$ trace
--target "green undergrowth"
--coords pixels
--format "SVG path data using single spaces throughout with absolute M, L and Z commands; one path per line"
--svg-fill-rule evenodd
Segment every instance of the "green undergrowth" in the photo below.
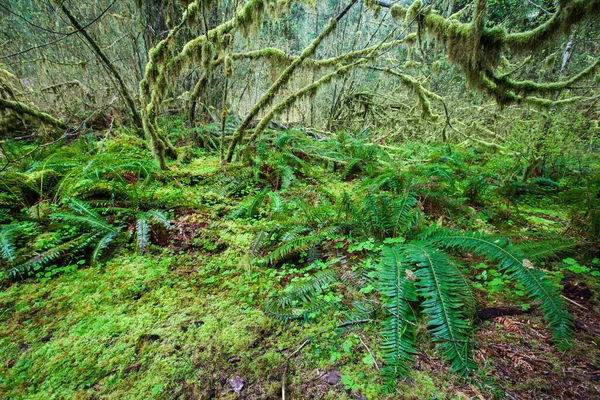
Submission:
M 566 279 L 577 279 L 597 288 L 599 264 L 594 250 L 600 225 L 598 204 L 594 197 L 600 183 L 599 164 L 591 157 L 564 163 L 559 176 L 541 169 L 537 176 L 521 179 L 527 164 L 499 151 L 437 144 L 410 143 L 385 147 L 371 144 L 369 135 L 339 132 L 317 141 L 302 130 L 269 131 L 263 140 L 244 149 L 237 161 L 224 166 L 213 147 L 180 139 L 185 130 L 177 128 L 172 139 L 181 145 L 179 157 L 166 172 L 157 170 L 145 145 L 127 134 L 97 142 L 84 138 L 67 146 L 39 150 L 2 173 L 3 191 L 0 195 L 0 273 L 0 398 L 238 398 L 228 381 L 238 376 L 245 382 L 242 395 L 252 398 L 280 398 L 283 380 L 288 398 L 462 398 L 460 387 L 474 386 L 491 395 L 494 377 L 482 379 L 471 356 L 475 310 L 496 303 L 516 304 L 526 308 L 533 302 L 541 302 L 540 323 L 561 349 L 568 347 L 573 335 L 572 319 L 559 293 Z M 325 383 L 322 376 L 335 371 L 340 382 Z M 32 148 L 14 144 L 14 157 Z
M 336 332 L 331 323 L 282 325 L 267 316 L 255 301 L 243 300 L 239 296 L 262 297 L 271 278 L 254 279 L 251 284 L 243 277 L 221 271 L 221 279 L 249 285 L 243 293 L 236 293 L 225 283 L 203 283 L 202 274 L 191 276 L 181 271 L 198 267 L 197 260 L 165 253 L 152 256 L 119 256 L 101 268 L 84 268 L 43 283 L 30 282 L 11 286 L 0 295 L 1 314 L 0 369 L 0 393 L 9 398 L 89 398 L 93 397 L 122 398 L 173 398 L 190 389 L 203 398 L 216 391 L 218 398 L 237 398 L 222 382 L 225 377 L 242 376 L 246 382 L 260 381 L 260 398 L 277 398 L 281 391 L 280 377 L 286 357 L 306 339 L 312 341 L 295 361 L 289 373 L 288 395 L 293 395 L 307 374 L 318 376 L 319 371 L 339 365 L 342 373 L 353 378 L 357 387 L 377 398 L 379 379 L 371 373 L 372 361 L 363 361 L 368 355 L 354 336 L 347 345 L 346 338 L 353 335 Z M 347 398 L 338 389 L 325 390 L 325 398 Z M 429 377 L 427 386 L 418 390 L 431 394 L 440 393 Z

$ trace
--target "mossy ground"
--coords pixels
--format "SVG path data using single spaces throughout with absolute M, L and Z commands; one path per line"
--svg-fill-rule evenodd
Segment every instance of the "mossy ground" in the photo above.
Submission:
M 540 315 L 533 313 L 480 324 L 476 357 L 483 374 L 472 381 L 459 380 L 427 344 L 425 332 L 414 373 L 398 385 L 395 393 L 387 394 L 382 391 L 384 383 L 377 369 L 381 366 L 377 323 L 338 329 L 342 316 L 335 308 L 307 323 L 293 321 L 285 325 L 265 314 L 264 300 L 277 294 L 289 281 L 302 276 L 301 265 L 273 266 L 252 262 L 248 251 L 257 232 L 273 222 L 266 218 L 231 219 L 226 216 L 244 201 L 246 195 L 227 197 L 218 194 L 221 189 L 212 179 L 221 170 L 218 157 L 202 155 L 188 163 L 181 161 L 171 183 L 156 193 L 163 198 L 175 198 L 186 206 L 171 210 L 174 226 L 165 236 L 155 232 L 153 248 L 142 256 L 127 247 L 105 265 L 89 266 L 45 280 L 32 279 L 4 286 L 0 292 L 0 397 L 14 399 L 82 398 L 141 399 L 185 398 L 256 399 L 281 398 L 283 380 L 287 398 L 349 399 L 354 398 L 383 399 L 485 398 L 505 392 L 539 398 L 565 398 L 570 392 L 588 396 L 600 392 L 595 368 L 600 364 L 597 337 L 600 328 L 596 287 L 586 299 L 575 298 L 571 310 L 583 325 L 576 333 L 576 345 L 572 352 L 560 353 L 555 349 Z M 457 220 L 468 226 L 493 230 L 501 229 L 522 236 L 546 231 L 562 232 L 571 215 L 557 204 L 557 195 L 547 195 L 545 202 L 524 200 L 508 208 L 501 223 L 493 225 L 480 212 L 485 206 L 468 206 L 471 215 Z M 312 173 L 285 191 L 282 196 L 307 195 L 319 191 L 340 195 L 361 182 L 340 178 L 339 172 L 314 166 Z M 477 288 L 482 305 L 521 300 L 492 291 L 491 277 Z M 409 163 L 415 148 L 409 145 L 399 153 L 398 166 Z M 340 381 L 325 382 L 329 372 L 339 373 Z M 482 200 L 488 205 L 501 201 L 490 194 Z M 565 383 L 559 392 L 556 384 L 544 381 L 548 377 Z M 466 165 L 448 162 L 445 168 L 460 170 Z M 240 380 L 244 382 L 239 395 L 233 389 Z M 468 165 L 478 163 L 465 152 Z M 429 159 L 440 157 L 435 151 Z M 491 160 L 492 167 L 501 161 Z

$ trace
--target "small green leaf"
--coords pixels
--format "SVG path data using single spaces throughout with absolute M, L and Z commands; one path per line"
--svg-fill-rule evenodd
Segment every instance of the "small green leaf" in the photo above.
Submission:
M 373 366 L 374 362 L 374 361 L 373 357 L 369 354 L 367 354 L 361 359 L 364 364 L 370 367 Z
M 375 288 L 371 285 L 368 285 L 368 286 L 361 288 L 360 292 L 364 294 L 368 294 L 372 292 L 374 289 Z
M 163 390 L 163 385 L 161 384 L 156 384 L 152 389 L 152 395 L 156 395 Z

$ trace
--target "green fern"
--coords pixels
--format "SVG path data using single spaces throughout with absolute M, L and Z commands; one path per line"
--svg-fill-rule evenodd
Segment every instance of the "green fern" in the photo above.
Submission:
M 120 231 L 120 228 L 113 226 L 104 219 L 86 203 L 80 200 L 72 198 L 69 198 L 64 201 L 76 214 L 70 213 L 52 213 L 52 219 L 73 223 L 77 225 L 84 225 L 97 230 L 109 232 L 116 232 Z
M 267 257 L 271 264 L 275 265 L 292 255 L 300 252 L 305 251 L 316 244 L 320 243 L 322 239 L 322 235 L 317 233 L 304 236 L 298 236 L 283 243 L 270 252 Z
M 265 188 L 250 198 L 246 201 L 239 207 L 230 214 L 230 218 L 252 218 L 257 216 L 260 212 L 260 208 L 263 204 L 267 196 L 267 189 Z
M 574 326 L 573 320 L 567 309 L 565 302 L 561 299 L 559 287 L 549 280 L 543 272 L 527 263 L 524 255 L 512 246 L 508 240 L 503 238 L 490 238 L 478 233 L 460 235 L 450 232 L 443 232 L 431 238 L 432 243 L 443 247 L 476 253 L 497 262 L 502 270 L 509 274 L 510 278 L 523 284 L 529 296 L 535 301 L 541 302 L 540 307 L 543 311 L 546 320 L 553 331 L 554 340 L 558 343 L 560 348 L 568 347 L 572 334 Z
M 438 347 L 446 361 L 450 361 L 452 369 L 460 375 L 466 375 L 476 367 L 472 359 L 470 343 L 471 327 L 463 310 L 464 304 L 456 293 L 464 283 L 461 275 L 456 266 L 445 253 L 430 247 L 425 243 L 414 242 L 408 245 L 403 250 L 405 257 L 412 263 L 420 268 L 415 273 L 417 280 L 418 294 L 425 299 L 423 303 L 423 311 L 428 317 L 428 325 L 433 337 L 433 341 L 438 343 Z
M 300 284 L 288 286 L 284 294 L 277 299 L 266 301 L 265 308 L 268 314 L 284 323 L 294 319 L 305 319 L 312 314 L 316 313 L 328 307 L 330 304 L 317 297 L 327 289 L 339 279 L 337 274 L 333 271 L 322 271 L 314 276 L 306 282 Z
M 381 373 L 388 382 L 395 382 L 397 377 L 407 375 L 414 360 L 412 354 L 416 353 L 415 342 L 415 331 L 414 327 L 416 322 L 415 316 L 409 302 L 417 300 L 414 282 L 409 277 L 409 262 L 397 248 L 386 247 L 382 250 L 377 282 L 379 291 L 384 296 L 382 300 L 387 310 L 389 315 L 382 323 L 382 340 L 381 347 L 385 364 L 386 364 Z
M 531 261 L 537 261 L 556 257 L 573 251 L 573 249 L 581 245 L 579 243 L 571 240 L 559 239 L 560 240 L 553 239 L 548 240 L 538 240 L 515 245 L 515 248 L 520 252 L 526 254 L 528 259 Z
M 12 278 L 22 277 L 62 257 L 74 254 L 86 248 L 96 235 L 87 233 L 89 234 L 84 234 L 74 239 L 36 254 L 22 261 L 18 261 L 12 264 L 8 274 Z
M 94 249 L 90 258 L 92 265 L 97 265 L 102 257 L 104 252 L 120 234 L 120 232 L 109 232 L 99 240 Z
M 415 224 L 418 217 L 416 206 L 418 201 L 411 193 L 407 193 L 402 196 L 393 198 L 387 194 L 382 194 L 378 195 L 368 194 L 364 197 L 359 207 L 354 206 L 347 195 L 342 199 L 342 207 L 350 217 L 355 227 L 356 232 L 366 237 L 373 237 L 381 240 L 390 237 L 395 237 L 403 235 L 409 228 Z
M 136 231 L 137 244 L 137 248 L 140 253 L 143 254 L 146 248 L 149 241 L 150 223 L 149 225 L 148 216 L 144 213 L 140 213 L 137 218 L 135 227 Z
M 15 261 L 16 255 L 15 237 L 17 232 L 21 229 L 17 224 L 13 225 L 3 225 L 0 231 L 0 256 L 9 263 L 13 263 Z
M 163 212 L 156 210 L 149 210 L 149 211 L 137 213 L 137 217 L 135 226 L 137 243 L 137 248 L 142 255 L 144 253 L 150 240 L 150 226 L 152 222 L 162 225 L 167 229 L 171 227 L 169 220 Z
M 275 192 L 270 192 L 269 191 L 268 196 L 270 200 L 270 205 L 272 213 L 275 214 L 279 213 L 285 210 L 285 204 L 282 198 L 279 193 Z

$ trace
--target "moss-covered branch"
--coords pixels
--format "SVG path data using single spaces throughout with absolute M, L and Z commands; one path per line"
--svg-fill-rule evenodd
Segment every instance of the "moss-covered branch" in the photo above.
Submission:
M 140 93 L 143 105 L 143 120 L 144 130 L 150 139 L 153 151 L 159 165 L 162 169 L 166 168 L 167 149 L 173 159 L 176 155 L 175 150 L 164 135 L 161 135 L 156 125 L 160 106 L 166 94 L 168 87 L 168 77 L 174 77 L 178 75 L 183 67 L 189 63 L 200 60 L 205 67 L 209 66 L 214 54 L 215 48 L 213 44 L 223 40 L 233 31 L 237 28 L 246 29 L 251 25 L 256 25 L 261 18 L 264 7 L 264 0 L 248 0 L 233 18 L 214 28 L 202 35 L 188 42 L 179 53 L 172 60 L 170 57 L 176 37 L 183 26 L 189 21 L 194 19 L 201 8 L 200 0 L 196 0 L 188 6 L 179 25 L 170 31 L 167 37 L 158 43 L 149 53 L 149 59 L 144 77 L 140 84 Z
M 472 22 L 462 23 L 454 18 L 444 18 L 433 10 L 431 6 L 424 6 L 420 0 L 416 0 L 408 9 L 397 5 L 392 7 L 392 17 L 407 24 L 416 20 L 423 31 L 436 37 L 438 43 L 442 44 L 450 61 L 462 67 L 470 86 L 491 93 L 501 105 L 523 100 L 530 94 L 540 94 L 558 91 L 566 88 L 575 81 L 589 76 L 599 67 L 597 63 L 569 81 L 548 83 L 521 82 L 510 79 L 505 73 L 502 77 L 497 71 L 503 52 L 521 53 L 533 51 L 561 35 L 566 34 L 571 27 L 585 19 L 600 15 L 600 0 L 557 0 L 557 12 L 545 23 L 529 31 L 509 34 L 503 27 L 498 26 L 491 28 L 485 28 L 485 0 L 478 0 Z
M 345 53 L 339 56 L 318 60 L 308 58 L 301 65 L 310 68 L 328 68 L 353 61 L 362 57 L 375 58 L 378 54 L 374 54 L 374 50 L 381 51 L 386 51 L 394 47 L 404 43 L 411 43 L 416 41 L 416 33 L 411 33 L 405 38 L 382 43 L 351 52 Z M 262 49 L 249 51 L 244 53 L 234 53 L 230 56 L 221 56 L 211 61 L 211 67 L 213 68 L 222 64 L 226 64 L 230 61 L 253 60 L 262 59 L 280 65 L 286 65 L 299 58 L 299 56 L 292 56 L 277 48 L 264 48 Z
M 69 127 L 66 123 L 55 118 L 48 114 L 35 110 L 28 106 L 23 103 L 15 101 L 7 100 L 0 98 L 0 110 L 10 110 L 18 114 L 27 116 L 32 117 L 46 124 L 59 128 L 64 129 L 68 129 Z
M 508 77 L 508 73 L 497 77 L 495 74 L 488 75 L 495 84 L 502 87 L 505 90 L 510 90 L 518 94 L 526 95 L 537 94 L 548 94 L 563 90 L 568 88 L 578 81 L 592 76 L 600 67 L 600 58 L 598 60 L 580 73 L 567 80 L 557 82 L 539 83 L 528 80 L 518 81 L 512 79 Z
M 367 61 L 366 58 L 349 65 L 343 66 L 328 74 L 322 77 L 313 83 L 304 87 L 297 92 L 289 96 L 275 106 L 261 119 L 254 132 L 248 140 L 249 143 L 257 139 L 264 131 L 275 115 L 279 114 L 293 106 L 301 98 L 313 96 L 320 87 L 332 81 L 333 79 L 341 77 L 357 66 Z
M 557 0 L 557 10 L 550 19 L 543 24 L 529 31 L 516 33 L 507 34 L 504 40 L 506 47 L 513 52 L 528 53 L 536 50 L 540 48 L 550 41 L 562 35 L 567 35 L 571 27 L 576 24 L 587 18 L 591 18 L 600 14 L 600 0 Z
M 273 100 L 278 90 L 287 83 L 298 66 L 305 60 L 312 56 L 323 40 L 336 28 L 338 21 L 344 17 L 357 0 L 352 0 L 340 13 L 330 20 L 321 33 L 310 43 L 308 47 L 304 49 L 300 56 L 292 61 L 289 66 L 285 69 L 277 79 L 252 108 L 242 123 L 235 132 L 226 157 L 226 161 L 229 162 L 232 160 L 235 149 L 237 145 L 243 138 L 245 131 L 249 126 L 253 119 L 258 115 L 261 110 Z
M 399 78 L 403 85 L 411 89 L 418 99 L 418 104 L 421 109 L 423 118 L 433 120 L 435 121 L 438 117 L 434 115 L 431 108 L 430 99 L 444 103 L 442 97 L 435 93 L 423 87 L 421 82 L 413 77 L 390 68 L 368 67 L 370 69 L 382 72 Z
M 151 143 L 151 147 L 156 160 L 161 169 L 166 169 L 166 156 L 176 157 L 177 153 L 172 145 L 165 136 L 161 134 L 157 126 L 157 121 L 158 111 L 167 90 L 167 85 L 164 71 L 176 36 L 188 20 L 194 18 L 199 9 L 199 0 L 190 4 L 184 13 L 181 23 L 171 30 L 165 39 L 161 40 L 149 53 L 149 59 L 145 70 L 144 77 L 140 83 L 140 96 L 142 103 L 142 119 L 144 131 Z
M 188 122 L 191 128 L 194 126 L 196 106 L 198 100 L 201 94 L 207 83 L 209 74 L 209 70 L 205 70 L 202 74 L 198 81 L 197 81 L 191 94 L 188 103 L 188 114 L 189 120 Z

